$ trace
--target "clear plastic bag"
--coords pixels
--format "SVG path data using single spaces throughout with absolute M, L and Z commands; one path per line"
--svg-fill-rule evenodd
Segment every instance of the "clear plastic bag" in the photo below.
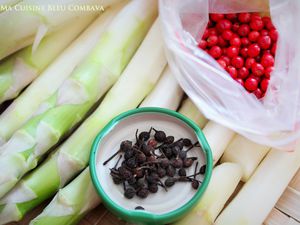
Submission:
M 232 129 L 244 136 L 258 143 L 282 149 L 291 150 L 300 135 L 300 76 L 299 72 L 300 64 L 300 1 L 296 0 L 247 0 L 243 1 L 237 0 L 160 0 L 160 17 L 169 65 L 176 76 L 181 86 L 206 117 Z M 197 40 L 200 40 L 208 22 L 208 13 L 236 13 L 238 12 L 253 12 L 270 13 L 273 22 L 279 33 L 275 62 L 275 66 L 266 95 L 262 100 L 258 100 L 254 95 L 249 93 L 239 84 L 230 77 L 225 70 L 221 68 L 217 62 L 204 51 L 197 47 Z

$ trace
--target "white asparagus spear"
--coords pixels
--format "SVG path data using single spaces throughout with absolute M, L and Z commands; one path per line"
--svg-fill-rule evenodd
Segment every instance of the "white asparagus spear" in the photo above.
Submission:
M 235 197 L 219 216 L 216 221 L 216 225 L 257 225 L 262 224 L 280 197 L 290 181 L 300 167 L 300 144 L 298 143 L 294 152 L 286 152 L 274 149 L 269 152 L 266 157 L 261 163 L 252 176 Z
M 261 161 L 269 151 L 270 147 L 261 145 L 253 142 L 240 135 L 236 135 L 230 143 L 224 153 L 221 159 L 221 163 L 224 162 L 231 162 L 238 163 L 242 168 L 243 172 L 242 181 L 245 182 L 249 179 Z
M 168 66 L 165 69 L 164 76 L 161 77 L 160 80 L 153 90 L 150 94 L 142 103 L 140 107 L 150 106 L 161 107 L 170 108 L 168 109 L 176 110 L 183 95 L 183 91 L 177 82 L 176 78 L 174 76 L 171 72 Z M 169 92 L 166 92 L 164 89 L 168 83 L 169 87 Z M 161 106 L 157 100 L 159 97 L 161 100 Z M 167 105 L 164 103 L 168 102 L 174 105 Z
M 192 99 L 188 98 L 184 100 L 179 110 L 179 113 L 181 113 L 192 120 L 201 128 L 202 128 L 206 125 L 208 121 L 195 105 L 191 100 Z
M 217 166 L 213 171 L 212 176 L 207 189 L 197 205 L 182 219 L 173 224 L 176 225 L 212 225 L 214 221 L 223 208 L 225 204 L 234 191 L 240 180 L 242 175 L 242 171 L 239 165 L 235 163 L 224 163 Z
M 216 164 L 222 155 L 228 145 L 234 136 L 235 134 L 233 131 L 223 126 L 212 121 L 209 121 L 205 126 L 203 130 L 204 135 L 205 135 L 208 142 L 212 151 L 213 159 L 214 164 Z

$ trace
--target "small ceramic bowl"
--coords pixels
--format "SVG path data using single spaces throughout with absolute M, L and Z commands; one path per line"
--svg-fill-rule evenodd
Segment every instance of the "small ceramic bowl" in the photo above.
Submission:
M 210 180 L 212 170 L 213 162 L 210 148 L 202 131 L 194 122 L 181 114 L 168 109 L 149 107 L 151 108 L 140 108 L 128 111 L 119 115 L 110 122 L 97 136 L 92 147 L 90 159 L 90 170 L 93 183 L 104 205 L 119 218 L 135 224 L 154 224 L 156 225 L 170 223 L 179 219 L 187 213 L 196 204 L 203 194 Z M 103 166 L 103 162 L 119 149 L 120 142 L 124 140 L 134 140 L 136 130 L 142 131 L 146 131 L 153 127 L 156 129 L 165 131 L 167 135 L 173 135 L 176 139 L 183 138 L 189 138 L 194 142 L 199 141 L 201 148 L 196 148 L 189 152 L 189 156 L 197 156 L 200 166 L 206 164 L 206 171 L 204 175 L 196 178 L 203 181 L 197 190 L 194 190 L 189 183 L 183 182 L 178 182 L 173 186 L 169 188 L 167 192 L 160 188 L 156 194 L 149 194 L 147 198 L 143 199 L 136 197 L 132 199 L 128 199 L 124 197 L 124 193 L 123 186 L 114 184 L 110 175 L 110 168 L 114 167 L 119 157 L 116 157 L 107 164 Z M 187 174 L 194 174 L 194 162 L 193 166 L 187 169 Z M 136 206 L 142 206 L 145 210 L 136 210 Z

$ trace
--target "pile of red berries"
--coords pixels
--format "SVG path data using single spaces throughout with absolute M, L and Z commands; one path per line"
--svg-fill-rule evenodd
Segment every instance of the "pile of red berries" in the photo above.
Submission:
M 270 17 L 266 16 L 262 17 L 257 13 L 239 13 L 235 14 L 210 14 L 210 19 L 201 41 L 200 41 L 198 46 L 212 56 L 229 74 L 249 92 L 254 93 L 258 98 L 262 98 L 264 96 L 269 84 L 270 75 L 273 70 L 277 39 L 278 39 L 278 33 L 271 21 Z

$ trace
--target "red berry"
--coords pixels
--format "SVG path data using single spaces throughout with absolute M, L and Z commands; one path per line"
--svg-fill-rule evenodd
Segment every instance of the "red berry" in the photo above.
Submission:
M 236 37 L 240 38 L 240 36 L 238 34 L 234 33 L 233 34 L 232 38 L 236 38 Z
M 221 67 L 225 69 L 227 65 L 225 61 L 222 59 L 218 59 L 217 61 Z
M 247 78 L 252 78 L 257 80 L 258 83 L 260 83 L 261 79 L 261 77 L 256 76 L 252 74 L 249 74 L 251 75 Z
M 218 59 L 222 54 L 222 49 L 218 46 L 213 46 L 209 51 L 209 53 L 213 58 Z
M 269 35 L 272 41 L 275 42 L 278 40 L 278 33 L 276 29 L 273 29 L 269 31 Z
M 272 22 L 270 17 L 265 16 L 265 17 L 262 18 L 262 20 L 264 24 L 265 27 L 269 30 L 274 29 L 275 28 Z
M 262 20 L 264 23 L 264 24 L 268 24 L 266 23 L 271 22 L 271 18 L 268 16 L 264 16 L 263 15 Z
M 247 58 L 248 54 L 248 48 L 242 48 L 240 51 L 240 55 L 245 58 Z
M 265 68 L 268 67 L 272 67 L 274 64 L 274 57 L 270 54 L 267 53 L 263 55 L 261 59 L 261 63 Z
M 234 23 L 232 26 L 232 31 L 237 32 L 239 28 L 240 24 L 238 23 Z
M 271 40 L 270 36 L 260 36 L 258 39 L 258 45 L 261 47 L 259 48 L 266 49 L 270 48 L 271 44 Z
M 227 54 L 227 49 L 225 48 L 222 49 L 222 54 L 225 55 Z
M 274 69 L 274 67 L 267 67 L 265 70 L 265 76 L 266 78 L 270 78 L 271 74 Z
M 202 37 L 203 40 L 204 38 L 204 40 L 208 38 L 209 37 L 209 33 L 208 29 L 205 29 L 204 33 Z
M 260 86 L 263 92 L 266 92 L 267 89 L 269 84 L 269 79 L 263 79 L 260 84 Z
M 252 57 L 253 58 L 259 55 L 260 53 L 260 47 L 256 44 L 251 44 L 248 48 L 248 53 L 249 57 Z
M 221 47 L 227 47 L 228 46 L 228 42 L 225 40 L 224 39 L 222 36 L 218 36 L 218 45 Z
M 244 85 L 247 90 L 250 91 L 254 91 L 256 90 L 258 86 L 258 81 L 254 78 L 250 77 L 246 79 L 245 84 L 246 85 Z
M 234 80 L 238 81 L 237 82 L 243 86 L 244 86 L 244 82 L 243 79 L 238 78 Z
M 254 58 L 247 58 L 245 62 L 245 66 L 247 69 L 251 69 L 252 65 L 252 64 L 256 62 Z
M 207 45 L 207 42 L 204 40 L 200 40 L 199 45 L 198 43 L 198 47 L 202 49 L 206 49 Z
M 249 39 L 247 37 L 243 37 L 242 39 L 241 37 L 241 42 L 242 46 L 247 47 L 250 43 Z
M 232 66 L 228 66 L 226 69 L 229 74 L 230 74 L 233 79 L 236 79 L 237 77 L 237 72 L 236 68 L 235 68 Z
M 207 45 L 210 47 L 217 45 L 218 41 L 218 37 L 216 35 L 212 35 L 208 37 L 207 41 Z
M 252 13 L 251 14 L 251 20 L 253 20 L 257 19 L 262 20 L 262 17 L 258 14 L 260 13 L 254 12 Z
M 243 23 L 249 23 L 251 19 L 251 14 L 249 13 L 240 13 L 238 16 L 238 20 Z
M 224 19 L 224 14 L 215 13 L 211 13 L 210 15 L 210 19 L 215 22 L 217 22 L 222 19 Z
M 277 46 L 277 45 L 278 44 L 274 43 L 271 48 L 271 53 L 274 57 L 276 52 Z
M 262 20 L 260 19 L 252 19 L 250 23 L 250 26 L 252 30 L 254 30 L 259 31 L 263 29 L 264 25 Z
M 267 30 L 264 29 L 260 31 L 260 35 L 262 36 L 266 36 L 270 34 L 269 33 Z
M 248 77 L 249 75 L 249 70 L 245 67 L 243 67 L 239 69 L 238 72 L 238 77 L 242 79 L 244 79 Z
M 255 76 L 259 76 L 259 77 L 263 75 L 264 73 L 264 67 L 259 63 L 253 63 L 251 67 L 252 72 Z
M 229 30 L 225 30 L 224 32 L 223 30 L 222 37 L 226 40 L 230 40 L 232 37 L 233 36 L 233 32 Z
M 234 58 L 232 57 L 238 56 L 239 52 L 238 48 L 233 46 L 231 46 L 227 48 L 226 53 L 229 58 Z
M 257 31 L 251 31 L 248 36 L 248 37 L 251 42 L 256 42 L 258 38 L 260 35 L 261 34 Z
M 217 35 L 218 33 L 216 28 L 209 28 L 208 30 L 209 36 L 213 35 Z
M 238 37 L 233 37 L 230 41 L 230 43 L 231 45 L 236 47 L 240 47 L 241 43 L 241 39 Z
M 261 89 L 258 88 L 252 93 L 256 95 L 255 96 L 259 99 L 263 97 L 263 93 L 262 93 Z
M 235 67 L 236 68 L 242 68 L 244 64 L 244 61 L 242 57 L 238 56 L 234 57 L 231 59 L 231 65 Z
M 219 58 L 225 61 L 226 65 L 229 65 L 230 63 L 230 58 L 226 56 L 223 55 Z
M 230 21 L 227 19 L 223 19 L 219 20 L 216 26 L 219 32 L 223 32 L 225 30 L 230 30 L 232 25 Z
M 250 29 L 249 25 L 245 24 L 243 24 L 239 27 L 238 32 L 238 34 L 241 36 L 247 36 L 249 34 L 250 30 Z
M 232 21 L 237 19 L 237 14 L 235 13 L 231 13 L 229 14 L 225 14 L 225 17 L 230 20 Z

